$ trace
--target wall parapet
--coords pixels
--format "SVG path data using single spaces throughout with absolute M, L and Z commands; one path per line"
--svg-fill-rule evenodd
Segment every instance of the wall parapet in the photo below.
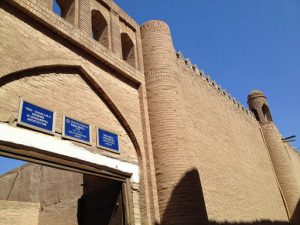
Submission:
M 227 90 L 222 88 L 216 81 L 211 79 L 210 75 L 207 74 L 195 64 L 193 64 L 189 58 L 186 58 L 184 57 L 182 52 L 180 51 L 179 50 L 176 54 L 177 59 L 183 64 L 192 72 L 198 76 L 198 77 L 203 79 L 205 81 L 212 87 L 220 94 L 225 97 L 232 103 L 247 114 L 249 116 L 253 119 L 255 119 L 255 117 L 253 113 L 246 107 L 241 103 L 234 97 L 229 93 L 228 94 Z

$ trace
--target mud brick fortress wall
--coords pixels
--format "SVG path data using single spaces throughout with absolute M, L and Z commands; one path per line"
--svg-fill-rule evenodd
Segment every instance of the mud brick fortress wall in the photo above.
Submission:
M 19 132 L 35 132 L 17 125 L 20 99 L 23 99 L 56 112 L 56 124 L 53 139 L 63 143 L 67 142 L 86 151 L 137 166 L 139 170 L 139 179 L 131 179 L 132 224 L 179 224 L 183 225 L 196 224 L 260 224 L 277 225 L 300 224 L 300 154 L 281 140 L 281 135 L 273 122 L 266 98 L 262 92 L 254 91 L 248 95 L 249 110 L 244 107 L 201 70 L 175 51 L 168 25 L 161 21 L 149 21 L 140 26 L 111 0 L 77 0 L 57 1 L 62 9 L 61 16 L 56 15 L 52 10 L 52 0 L 2 0 L 0 4 L 0 129 L 13 129 Z M 62 132 L 63 114 L 90 124 L 93 130 L 100 127 L 120 134 L 120 154 L 115 154 L 96 147 L 96 134 L 92 133 L 91 146 L 63 139 Z M 28 211 L 36 210 L 37 205 L 28 205 Z M 8 142 L 2 140 L 0 135 L 1 147 Z M 50 135 L 39 133 L 44 136 Z

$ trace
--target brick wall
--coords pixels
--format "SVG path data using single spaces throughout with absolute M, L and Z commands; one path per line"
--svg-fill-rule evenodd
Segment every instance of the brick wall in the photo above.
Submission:
M 250 221 L 265 220 L 287 222 L 287 216 L 264 139 L 259 125 L 249 113 L 220 90 L 208 78 L 198 75 L 190 64 L 176 57 L 168 25 L 160 21 L 150 21 L 139 27 L 129 16 L 110 0 L 97 1 L 77 0 L 77 18 L 75 27 L 51 12 L 49 1 L 43 0 L 35 1 L 7 0 L 0 3 L 0 46 L 1 54 L 0 77 L 0 121 L 16 126 L 19 100 L 23 98 L 57 112 L 56 137 L 61 138 L 61 126 L 63 114 L 91 124 L 94 130 L 97 126 L 120 133 L 121 149 L 120 155 L 100 150 L 95 146 L 95 131 L 92 135 L 92 145 L 88 146 L 77 143 L 90 151 L 140 165 L 141 179 L 140 184 L 131 184 L 134 208 L 135 224 L 152 224 L 161 220 L 161 224 L 202 224 L 218 221 Z M 91 39 L 90 14 L 89 8 L 100 10 L 108 23 L 109 49 Z M 121 32 L 126 32 L 135 45 L 136 69 L 122 59 L 122 49 L 120 36 Z M 298 168 L 298 157 L 293 157 L 295 172 Z
M 241 108 L 205 79 L 199 76 L 190 69 L 182 60 L 178 60 L 179 72 L 178 80 L 181 85 L 181 89 L 183 93 L 185 110 L 183 118 L 185 125 L 185 132 L 184 141 L 186 145 L 185 151 L 190 160 L 190 166 L 197 168 L 199 173 L 203 191 L 208 219 L 220 221 L 226 220 L 233 221 L 249 221 L 266 219 L 274 221 L 287 221 L 287 216 L 268 154 L 260 129 L 258 122 Z
M 150 129 L 142 125 L 142 121 L 140 100 L 145 97 L 139 95 L 141 87 L 116 71 L 108 67 L 58 35 L 50 31 L 23 14 L 2 2 L 0 9 L 1 17 L 6 19 L 0 21 L 0 41 L 5 44 L 0 47 L 2 52 L 0 69 L 2 76 L 6 76 L 9 69 L 14 70 L 28 70 L 24 72 L 18 72 L 7 78 L 2 77 L 0 86 L 0 118 L 1 122 L 10 122 L 15 126 L 18 113 L 19 101 L 22 98 L 57 112 L 56 123 L 56 136 L 61 139 L 62 115 L 64 114 L 92 125 L 92 145 L 90 146 L 74 142 L 90 151 L 136 164 L 146 162 L 143 158 L 145 153 L 141 151 L 144 147 L 143 130 Z M 100 127 L 120 134 L 120 142 L 121 154 L 116 154 L 96 148 L 96 127 Z M 136 224 L 140 224 L 141 216 L 151 213 L 147 209 L 150 200 L 139 199 L 140 190 L 134 190 L 134 213 L 136 220 Z M 148 182 L 142 171 L 140 175 L 142 181 Z M 43 69 L 29 69 L 40 65 Z M 93 74 L 93 82 L 86 73 Z M 144 216 L 146 222 L 149 216 Z M 144 208 L 140 210 L 140 203 Z M 85 71 L 80 67 L 84 65 Z M 147 186 L 142 189 L 147 191 Z M 148 172 L 144 169 L 144 173 Z
M 289 215 L 295 225 L 299 223 L 300 219 L 299 199 L 300 195 L 300 187 L 298 181 L 298 171 L 296 172 L 294 164 L 295 160 L 291 161 L 291 156 L 285 148 L 284 144 L 281 139 L 281 136 L 275 125 L 271 122 L 262 124 L 262 129 L 270 154 L 278 180 L 288 207 Z
M 266 220 L 287 223 L 288 219 L 285 207 L 263 137 L 258 123 L 252 115 L 207 78 L 198 74 L 192 66 L 180 59 L 176 60 L 171 38 L 167 25 L 160 21 L 149 21 L 141 26 L 145 74 L 152 140 L 157 180 L 158 195 L 161 219 L 161 224 L 207 224 L 218 221 L 250 221 Z
M 267 148 L 273 165 L 284 200 L 288 211 L 289 217 L 291 220 L 292 224 L 298 224 L 300 220 L 299 200 L 300 194 L 300 186 L 298 182 L 298 178 L 299 176 L 295 169 L 293 157 L 289 153 L 289 146 L 282 141 L 282 137 L 275 124 L 273 123 L 271 113 L 268 105 L 266 96 L 260 91 L 254 89 L 248 96 L 248 103 L 250 108 L 256 115 L 256 117 L 260 124 L 266 143 Z
M 285 144 L 285 148 L 287 151 L 290 157 L 293 167 L 294 167 L 293 170 L 296 177 L 297 178 L 298 186 L 300 186 L 300 174 L 297 172 L 300 171 L 300 155 L 296 149 L 292 147 L 288 144 Z
M 300 156 L 299 152 L 288 144 L 285 144 L 285 148 L 288 153 L 289 154 L 292 166 L 292 170 L 298 187 L 300 187 L 300 173 L 299 175 L 300 167 Z M 300 201 L 298 201 L 293 216 L 292 214 L 292 218 L 296 225 L 300 220 Z M 299 196 L 298 197 L 299 199 Z
M 79 1 L 78 13 L 79 15 L 79 28 L 85 32 L 89 34 L 91 34 L 91 13 L 90 0 L 76 0 Z

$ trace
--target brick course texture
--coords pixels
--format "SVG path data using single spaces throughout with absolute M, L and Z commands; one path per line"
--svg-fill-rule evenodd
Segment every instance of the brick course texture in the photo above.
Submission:
M 54 137 L 63 141 L 62 135 L 62 116 L 66 115 L 92 125 L 92 145 L 88 145 L 71 141 L 89 151 L 140 166 L 140 183 L 131 183 L 130 201 L 131 205 L 132 224 L 165 225 L 299 225 L 300 203 L 300 154 L 289 145 L 282 142 L 280 133 L 271 119 L 265 96 L 259 91 L 254 91 L 248 96 L 249 110 L 244 107 L 188 60 L 174 50 L 170 28 L 165 22 L 154 20 L 146 22 L 140 26 L 111 0 L 74 0 L 74 21 L 71 23 L 52 12 L 52 0 L 2 0 L 0 5 L 0 122 L 23 129 L 16 122 L 18 115 L 20 98 L 57 112 Z M 12 220 L 14 214 L 10 209 L 16 209 L 20 215 L 33 214 L 31 224 L 41 224 L 41 215 L 38 221 L 38 205 L 27 204 L 25 199 L 18 199 L 22 202 L 22 210 L 11 201 L 0 202 L 0 224 L 9 219 L 16 225 L 20 222 Z M 97 126 L 120 134 L 120 155 L 97 148 L 95 131 Z M 92 9 L 97 11 L 99 20 L 104 19 L 101 24 L 105 24 L 105 46 L 98 40 L 93 40 Z M 123 52 L 124 48 L 134 56 L 127 61 L 123 60 Z M 70 224 L 76 224 L 76 218 L 71 217 Z M 51 214 L 55 215 L 55 208 L 50 208 Z M 122 42 L 121 33 L 127 40 Z M 44 217 L 44 222 L 51 219 Z M 23 176 L 31 176 L 29 172 Z

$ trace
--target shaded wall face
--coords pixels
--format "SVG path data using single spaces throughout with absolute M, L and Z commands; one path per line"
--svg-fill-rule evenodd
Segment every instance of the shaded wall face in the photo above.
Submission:
M 205 204 L 207 215 L 209 221 L 235 221 L 239 222 L 261 220 L 288 221 L 285 209 L 276 181 L 275 177 L 263 139 L 257 122 L 225 96 L 217 91 L 217 89 L 211 85 L 204 79 L 198 76 L 182 62 L 178 60 L 179 73 L 178 82 L 181 86 L 184 102 L 184 113 L 183 118 L 185 126 L 183 142 L 185 143 L 185 151 L 190 161 L 191 168 L 194 167 L 198 170 L 204 195 Z

